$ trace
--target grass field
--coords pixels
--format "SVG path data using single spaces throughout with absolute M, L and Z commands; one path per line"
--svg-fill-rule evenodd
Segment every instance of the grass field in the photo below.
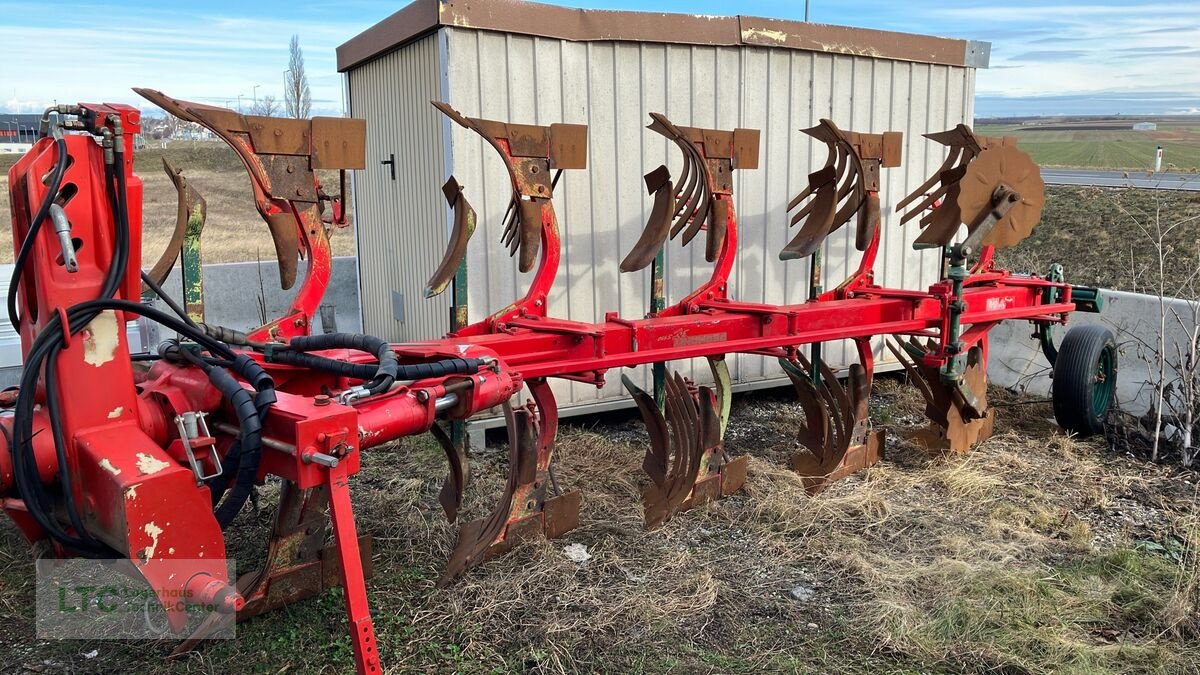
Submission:
M 453 539 L 435 498 L 446 468 L 438 448 L 422 437 L 365 454 L 363 472 L 352 481 L 359 526 L 375 537 L 375 577 L 369 584 L 380 653 L 390 672 L 525 673 L 595 672 L 616 673 L 1195 673 L 1200 662 L 1200 615 L 1198 611 L 1196 477 L 1107 453 L 1101 442 L 1078 442 L 1056 430 L 1048 403 L 1028 403 L 993 390 L 999 409 L 997 434 L 969 456 L 932 460 L 902 439 L 921 419 L 923 404 L 914 389 L 882 377 L 872 407 L 875 423 L 887 428 L 888 459 L 817 497 L 808 497 L 796 476 L 783 469 L 801 413 L 789 396 L 767 392 L 737 398 L 725 442 L 730 453 L 752 455 L 746 491 L 679 517 L 653 533 L 642 530 L 639 465 L 648 439 L 641 424 L 621 415 L 562 430 L 557 445 L 559 482 L 585 492 L 580 527 L 561 541 L 530 543 L 480 567 L 446 590 L 433 588 Z M 6 670 L 92 672 L 346 672 L 352 659 L 338 590 L 242 624 L 236 640 L 213 642 L 181 661 L 163 662 L 171 643 L 37 642 L 31 635 L 32 562 L 15 529 L 7 521 L 0 526 L 0 658 Z M 502 488 L 506 450 L 491 448 L 474 454 L 466 518 L 482 517 Z M 232 551 L 245 571 L 261 559 L 267 514 L 246 511 L 230 532 Z M 563 555 L 566 544 L 583 544 L 592 558 L 581 565 Z
M 978 134 L 992 136 L 1016 136 L 1021 147 L 1041 166 L 1149 171 L 1153 168 L 1156 145 L 1164 148 L 1164 170 L 1184 172 L 1200 172 L 1200 126 L 1159 124 L 1159 131 L 1137 132 L 1131 130 L 1073 129 L 1066 127 L 1048 129 L 1027 125 L 1001 125 L 979 124 L 974 127 Z

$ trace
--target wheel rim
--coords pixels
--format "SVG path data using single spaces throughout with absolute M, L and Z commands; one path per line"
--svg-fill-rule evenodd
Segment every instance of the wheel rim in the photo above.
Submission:
M 1092 408 L 1093 413 L 1097 418 L 1102 418 L 1108 410 L 1115 386 L 1113 352 L 1109 347 L 1102 350 L 1098 361 L 1093 385 Z

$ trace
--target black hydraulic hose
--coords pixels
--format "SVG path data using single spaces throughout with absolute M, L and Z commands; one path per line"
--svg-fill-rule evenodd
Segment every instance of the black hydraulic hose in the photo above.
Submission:
M 65 546 L 83 555 L 109 557 L 113 552 L 105 546 L 97 546 L 82 538 L 69 535 L 54 518 L 49 496 L 38 474 L 32 445 L 34 398 L 43 364 L 49 357 L 56 357 L 63 344 L 62 326 L 58 314 L 50 317 L 26 354 L 26 363 L 15 408 L 13 453 L 14 479 L 31 515 L 48 534 Z M 153 308 L 125 300 L 103 299 L 79 303 L 67 311 L 70 334 L 74 334 L 86 327 L 99 312 L 107 309 L 123 311 L 147 317 L 195 340 L 211 352 L 233 360 L 235 356 L 232 350 L 171 316 Z M 52 428 L 62 429 L 56 406 L 52 408 L 47 409 Z M 68 511 L 74 508 L 73 496 L 68 493 L 64 497 Z M 66 462 L 60 459 L 59 469 L 60 481 L 67 468 Z M 44 370 L 52 371 L 55 365 L 50 361 Z
M 118 149 L 115 153 L 115 161 L 113 165 L 106 165 L 105 170 L 110 202 L 113 208 L 114 224 L 114 239 L 112 257 L 100 296 L 102 298 L 110 298 L 115 296 L 124 280 L 128 265 L 129 245 L 129 230 L 125 172 L 123 164 L 123 149 Z
M 235 444 L 236 448 L 231 447 L 227 457 L 233 456 L 226 469 L 229 473 L 237 472 L 233 488 L 215 511 L 215 517 L 222 529 L 228 526 L 240 511 L 250 494 L 256 479 L 261 456 L 262 429 L 260 416 L 253 397 L 226 369 L 214 368 L 209 373 L 209 380 L 231 404 L 239 421 L 240 434 Z
M 55 363 L 60 350 L 67 346 L 60 315 L 52 315 L 29 348 L 16 405 L 12 435 L 3 430 L 12 451 L 15 484 L 32 517 L 53 539 L 82 555 L 108 557 L 117 553 L 87 533 L 75 503 L 59 407 L 59 391 Z M 272 380 L 259 365 L 243 354 L 240 359 L 225 345 L 204 334 L 177 306 L 171 305 L 183 321 L 141 304 L 114 298 L 125 279 L 129 258 L 129 229 L 124 150 L 118 138 L 114 163 L 105 165 L 105 186 L 114 222 L 112 257 L 98 300 L 82 302 L 67 309 L 67 332 L 73 335 L 84 329 L 104 310 L 117 310 L 147 317 L 195 340 L 212 354 L 226 358 L 257 390 L 253 398 L 224 368 L 215 366 L 208 360 L 192 355 L 225 397 L 233 403 L 241 427 L 237 454 L 249 461 L 239 462 L 235 490 L 216 512 L 222 528 L 235 517 L 248 496 L 256 477 L 261 451 L 262 416 L 275 400 Z M 58 475 L 68 520 L 79 536 L 67 533 L 53 514 L 52 502 L 38 472 L 33 447 L 33 416 L 38 377 L 44 370 L 47 398 L 46 407 L 58 463 Z M 59 154 L 49 191 L 32 223 L 20 249 L 8 298 L 9 317 L 15 327 L 20 325 L 16 310 L 17 289 L 25 260 L 32 248 L 39 229 L 59 191 L 68 159 L 64 139 L 55 139 Z M 162 296 L 166 296 L 154 284 L 150 284 Z
M 143 283 L 158 297 L 177 315 L 184 321 L 191 326 L 200 330 L 199 326 L 193 321 L 183 308 L 172 299 L 145 271 L 141 271 L 140 276 Z
M 363 334 L 341 333 L 325 334 L 292 338 L 289 344 L 290 349 L 301 352 L 340 348 L 363 352 L 375 355 L 378 360 L 375 373 L 366 387 L 371 394 L 377 394 L 388 390 L 398 377 L 399 361 L 389 343 L 379 338 Z
M 363 364 L 337 360 L 303 352 L 287 351 L 275 351 L 267 358 L 269 362 L 295 366 L 329 372 L 335 375 L 367 381 L 375 378 L 378 369 L 376 364 Z
M 403 365 L 399 367 L 397 380 L 415 380 L 433 377 L 440 377 L 455 374 L 475 374 L 484 364 L 483 359 L 467 358 L 450 358 L 432 362 Z
M 68 469 L 65 440 L 62 429 L 55 362 L 59 352 L 66 345 L 61 333 L 62 326 L 58 316 L 53 316 L 34 342 L 26 359 L 14 422 L 22 422 L 16 438 L 20 446 L 14 450 L 14 469 L 18 469 L 16 455 L 28 451 L 30 463 L 20 460 L 20 470 L 23 476 L 20 486 L 23 498 L 32 499 L 28 503 L 29 512 L 53 538 L 85 555 L 112 555 L 112 549 L 92 538 L 85 530 L 74 498 L 73 479 Z M 46 408 L 58 463 L 58 479 L 63 488 L 63 502 L 69 521 L 80 536 L 72 537 L 61 528 L 50 513 L 49 498 L 37 472 L 36 459 L 32 446 L 32 425 L 33 403 L 37 374 L 42 371 L 42 362 L 47 362 L 45 381 L 47 396 Z M 106 190 L 114 223 L 114 244 L 113 255 L 101 292 L 102 299 L 111 298 L 118 290 L 128 263 L 129 236 L 123 165 L 114 186 L 112 165 L 105 164 Z M 84 310 L 84 316 L 75 316 L 73 335 L 91 322 L 100 312 Z M 35 232 L 32 228 L 22 245 L 22 254 L 32 249 Z M 65 141 L 58 139 L 60 153 L 59 160 L 65 171 Z M 59 326 L 45 341 L 51 325 Z M 15 295 L 10 295 L 11 307 L 15 309 Z M 50 193 L 51 201 L 58 191 L 56 186 Z M 19 276 L 20 266 L 14 272 Z
M 42 362 L 52 350 L 53 344 L 50 340 L 42 338 L 48 333 L 44 330 L 34 342 L 26 356 L 26 363 L 21 377 L 20 388 L 13 417 L 13 439 L 10 444 L 14 478 L 18 491 L 30 515 L 56 541 L 81 555 L 92 557 L 106 557 L 108 552 L 86 539 L 68 534 L 54 518 L 50 498 L 37 469 L 35 456 L 32 445 L 34 395 Z M 73 498 L 68 494 L 68 512 L 74 507 Z M 57 314 L 48 324 L 59 325 Z M 59 471 L 61 477 L 66 465 L 60 462 Z M 60 448 L 56 446 L 56 452 L 61 457 Z M 53 364 L 49 364 L 48 372 L 53 370 Z M 52 415 L 52 424 L 56 421 Z M 60 439 L 56 434 L 55 441 Z
M 370 335 L 345 333 L 328 334 L 296 337 L 291 339 L 286 350 L 276 351 L 271 358 L 281 362 L 293 361 L 297 365 L 307 365 L 342 374 L 341 369 L 331 365 L 338 362 L 320 357 L 321 362 L 301 358 L 304 352 L 338 348 L 355 350 L 376 355 L 379 362 L 373 373 L 367 375 L 365 369 L 354 368 L 355 375 L 345 375 L 369 381 L 366 386 L 373 395 L 385 391 L 397 380 L 413 380 L 457 374 L 474 374 L 485 363 L 480 359 L 451 358 L 427 363 L 400 365 L 397 356 L 386 341 Z
M 244 354 L 239 354 L 231 361 L 215 365 L 211 359 L 205 359 L 174 343 L 165 343 L 159 347 L 162 356 L 174 355 L 202 369 L 225 400 L 230 402 L 238 419 L 240 429 L 238 439 L 226 450 L 221 473 L 209 482 L 215 516 L 220 527 L 224 529 L 233 521 L 251 494 L 261 461 L 262 425 L 269 409 L 276 401 L 273 379 L 257 361 Z M 230 369 L 253 387 L 255 393 L 253 397 L 226 369 Z M 234 481 L 234 489 L 226 495 L 230 481 Z
M 48 215 L 51 206 L 58 195 L 68 162 L 68 157 L 65 139 L 56 137 L 55 142 L 58 153 L 50 184 L 37 212 L 32 220 L 16 257 L 7 297 L 7 310 L 11 325 L 19 331 L 22 319 L 17 315 L 17 300 L 20 283 L 26 260 L 32 249 L 41 226 Z

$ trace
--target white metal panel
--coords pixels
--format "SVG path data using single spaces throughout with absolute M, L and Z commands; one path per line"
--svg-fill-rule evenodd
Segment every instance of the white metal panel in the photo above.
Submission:
M 449 215 L 440 187 L 444 180 L 443 129 L 439 113 L 429 102 L 443 97 L 439 36 L 434 34 L 351 70 L 347 76 L 351 115 L 367 119 L 366 170 L 355 173 L 354 189 L 363 324 L 365 332 L 394 341 L 423 339 L 443 335 L 449 327 L 449 293 L 432 300 L 424 300 L 422 291 L 447 243 Z M 397 320 L 393 293 L 403 295 L 403 321 Z M 395 181 L 388 167 L 379 163 L 395 154 Z
M 608 310 L 633 318 L 648 311 L 648 272 L 620 275 L 617 265 L 639 235 L 650 206 L 641 175 L 664 163 L 678 176 L 682 160 L 665 139 L 645 129 L 651 111 L 661 111 L 680 125 L 724 128 L 761 128 L 760 169 L 737 172 L 735 189 L 739 226 L 739 253 L 730 284 L 736 298 L 774 303 L 801 302 L 807 294 L 808 261 L 780 262 L 777 252 L 796 231 L 788 228 L 787 202 L 825 160 L 825 147 L 799 132 L 826 116 L 843 128 L 866 132 L 904 131 L 904 165 L 883 171 L 883 245 L 876 268 L 884 284 L 921 289 L 937 279 L 937 252 L 913 252 L 916 223 L 899 228 L 893 205 L 924 180 L 943 158 L 943 148 L 920 135 L 971 121 L 974 71 L 970 69 L 764 47 L 712 47 L 640 43 L 572 42 L 447 27 L 448 100 L 467 115 L 526 123 L 581 123 L 589 125 L 589 169 L 565 172 L 554 199 L 565 246 L 557 284 L 549 305 L 550 314 L 580 321 L 599 321 Z M 499 244 L 500 225 L 510 188 L 500 159 L 472 133 L 455 127 L 450 134 L 450 165 L 479 213 L 479 227 L 470 249 L 470 318 L 475 321 L 505 306 L 525 290 L 528 282 Z M 707 278 L 712 267 L 703 260 L 702 236 L 687 250 L 668 242 L 667 302 L 676 301 Z M 824 285 L 834 287 L 859 263 L 851 224 L 825 242 Z M 555 386 L 562 406 L 592 404 L 621 395 L 615 372 L 603 390 L 568 382 Z M 780 377 L 778 365 L 760 357 L 742 356 L 730 361 L 736 381 L 749 382 Z M 825 353 L 833 366 L 845 366 L 855 355 L 845 345 L 829 345 Z M 671 364 L 701 382 L 710 378 L 702 362 Z

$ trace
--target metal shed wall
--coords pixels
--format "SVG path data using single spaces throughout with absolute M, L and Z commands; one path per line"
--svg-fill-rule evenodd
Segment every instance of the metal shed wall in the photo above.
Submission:
M 651 206 L 640 176 L 664 162 L 678 176 L 681 160 L 665 139 L 645 129 L 651 111 L 663 112 L 677 124 L 727 129 L 746 127 L 762 129 L 760 167 L 735 175 L 735 202 L 739 219 L 739 255 L 731 280 L 732 298 L 779 303 L 802 302 L 806 296 L 807 261 L 781 262 L 776 255 L 795 231 L 788 231 L 787 201 L 805 184 L 807 174 L 823 163 L 826 149 L 799 131 L 826 116 L 845 129 L 868 132 L 904 131 L 904 165 L 882 171 L 883 242 L 877 268 L 880 284 L 919 289 L 937 280 L 937 253 L 912 251 L 917 225 L 899 228 L 893 205 L 928 176 L 942 161 L 942 148 L 920 135 L 973 121 L 974 68 L 755 46 L 720 46 L 601 41 L 582 42 L 461 28 L 440 28 L 447 45 L 447 101 L 466 115 L 524 123 L 580 123 L 589 125 L 589 169 L 565 172 L 554 197 L 565 247 L 557 283 L 548 303 L 550 314 L 580 321 L 599 321 L 608 310 L 638 318 L 648 311 L 648 272 L 619 274 L 618 263 L 638 237 Z M 501 221 L 511 187 L 501 161 L 478 136 L 447 121 L 441 124 L 450 141 L 448 171 L 458 176 L 480 218 L 469 252 L 469 308 L 472 321 L 500 309 L 525 292 L 530 275 L 521 275 L 499 243 Z M 670 303 L 706 279 L 712 266 L 703 260 L 702 243 L 685 248 L 668 241 L 666 287 Z M 859 262 L 850 226 L 826 242 L 824 276 L 826 288 L 838 284 Z M 555 386 L 561 407 L 594 407 L 625 397 L 615 372 L 604 389 L 562 381 Z M 735 356 L 729 362 L 735 384 L 779 382 L 778 365 L 758 356 Z M 831 344 L 825 353 L 832 367 L 845 366 L 854 358 L 851 351 Z M 700 381 L 710 379 L 704 362 L 672 365 Z M 424 261 L 426 275 L 436 262 L 436 254 L 413 251 L 414 260 Z M 413 188 L 434 195 L 444 175 Z
M 447 242 L 446 205 L 439 189 L 447 174 L 442 116 L 428 101 L 444 99 L 443 44 L 436 32 L 361 65 L 347 74 L 351 116 L 367 118 L 367 171 L 356 172 L 354 184 L 355 212 L 363 325 L 366 332 L 393 341 L 408 341 L 443 335 L 448 327 L 449 300 L 445 296 L 429 300 L 422 297 L 423 285 Z M 388 167 L 378 163 L 395 154 L 395 180 Z

